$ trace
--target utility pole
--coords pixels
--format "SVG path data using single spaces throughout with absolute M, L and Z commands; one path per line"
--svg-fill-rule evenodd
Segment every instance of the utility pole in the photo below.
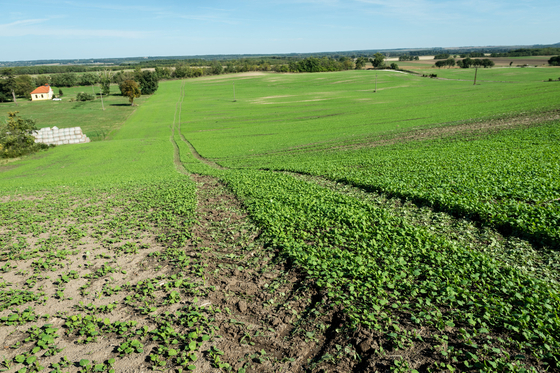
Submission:
M 104 109 L 103 94 L 102 87 L 100 87 L 100 91 L 102 106 L 103 111 L 106 109 Z
M 476 85 L 477 73 L 477 71 L 478 67 L 475 67 L 475 72 L 474 81 L 473 85 Z
M 374 93 L 376 93 L 377 89 L 377 74 L 376 72 L 375 79 L 375 88 Z

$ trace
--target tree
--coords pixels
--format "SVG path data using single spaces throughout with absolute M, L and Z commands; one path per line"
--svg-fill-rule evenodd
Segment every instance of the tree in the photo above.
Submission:
M 20 75 L 15 78 L 15 94 L 22 97 L 31 98 L 30 94 L 34 89 L 35 88 L 33 84 L 32 79 L 30 75 Z
M 365 67 L 367 62 L 368 62 L 367 58 L 363 57 L 358 57 L 356 60 L 355 64 L 355 68 L 356 70 L 360 70 L 364 68 Z M 346 57 L 341 57 L 342 60 L 344 58 L 345 60 L 349 58 Z M 340 61 L 343 62 L 345 61 Z
M 37 87 L 52 83 L 51 82 L 51 77 L 48 75 L 40 75 L 35 78 L 35 84 L 33 84 Z
M 99 78 L 96 74 L 92 73 L 84 73 L 81 77 L 80 76 L 79 85 L 84 86 L 89 86 L 98 83 L 99 79 Z
M 128 97 L 131 105 L 132 107 L 134 98 L 137 98 L 141 96 L 141 91 L 137 83 L 133 80 L 125 80 L 119 84 L 119 88 L 121 92 L 122 95 Z
M 374 54 L 374 58 L 370 60 L 374 68 L 383 68 L 384 66 L 384 62 L 385 56 L 382 54 L 378 52 Z
M 548 64 L 552 66 L 560 66 L 560 56 L 553 56 L 555 57 L 551 57 L 548 61 Z
M 214 61 L 210 66 L 211 74 L 214 75 L 219 75 L 223 72 L 223 68 L 222 64 L 218 61 Z
M 58 94 L 59 92 L 59 97 L 62 97 L 63 96 L 63 92 L 62 89 L 59 88 Z
M 32 119 L 24 119 L 16 115 L 20 112 L 8 112 L 8 120 L 5 125 L 0 125 L 0 158 L 12 158 L 21 156 L 42 149 L 48 148 L 47 144 L 35 143 L 35 139 L 32 134 L 33 131 L 37 130 L 35 123 Z
M 179 64 L 175 67 L 174 76 L 181 79 L 187 77 L 188 70 L 190 69 L 189 67 L 181 63 L 182 64 Z
M 14 72 L 12 68 L 6 68 L 1 71 L 0 75 L 3 79 L 0 94 L 4 94 L 2 100 L 8 98 L 11 94 L 13 102 L 17 104 L 15 91 L 16 87 L 16 83 L 15 76 Z
M 92 95 L 84 92 L 79 92 L 76 97 L 76 101 L 92 101 L 96 98 Z
M 171 72 L 169 68 L 167 67 L 163 68 L 156 66 L 155 68 L 155 72 L 157 75 L 159 80 L 165 79 L 169 79 L 171 76 Z
M 134 81 L 135 79 L 138 83 L 140 79 L 142 74 L 142 71 L 140 66 L 136 66 L 134 69 Z
M 141 90 L 141 94 L 148 95 L 153 94 L 158 88 L 158 77 L 155 72 L 147 71 L 143 71 L 139 76 L 138 82 Z
M 52 80 L 52 85 L 58 87 L 69 87 L 76 86 L 78 83 L 78 78 L 76 74 L 74 73 L 64 73 L 60 74 L 57 74 L 53 75 Z
M 496 64 L 491 60 L 486 58 L 481 60 L 482 66 L 485 68 L 490 68 L 494 66 Z
M 390 67 L 395 70 L 399 69 L 398 65 L 397 64 L 393 62 L 394 63 L 391 63 Z

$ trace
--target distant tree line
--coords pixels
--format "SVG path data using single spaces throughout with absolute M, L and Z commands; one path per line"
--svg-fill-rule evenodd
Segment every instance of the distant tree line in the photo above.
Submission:
M 472 52 L 468 53 L 463 53 L 459 55 L 462 58 L 472 58 L 485 57 L 485 53 L 479 52 Z
M 448 59 L 450 56 L 450 54 L 448 53 L 440 53 L 442 54 L 438 54 L 434 56 L 434 60 Z
M 467 57 L 466 59 L 460 60 L 456 63 L 460 68 L 481 67 L 485 68 L 489 68 L 494 67 L 495 63 L 489 59 L 472 59 Z
M 402 56 L 399 56 L 399 61 L 417 61 L 419 60 L 419 56 L 404 55 L 400 55 Z
M 456 65 L 456 62 L 454 58 L 453 58 L 450 57 L 445 60 L 441 61 L 441 60 L 436 62 L 435 65 L 435 66 L 439 68 L 444 67 L 452 67 Z
M 560 54 L 560 48 L 554 48 L 550 47 L 548 48 L 540 48 L 528 49 L 524 48 L 518 49 L 502 53 L 491 53 L 491 57 L 514 57 L 537 56 L 545 56 L 556 55 Z

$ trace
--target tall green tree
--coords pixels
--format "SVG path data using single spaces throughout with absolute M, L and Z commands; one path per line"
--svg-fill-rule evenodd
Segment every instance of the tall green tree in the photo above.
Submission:
M 213 75 L 219 75 L 223 72 L 223 68 L 222 64 L 218 61 L 213 61 L 210 68 L 212 76 Z
M 368 61 L 367 62 L 367 58 L 363 57 L 358 57 L 355 62 L 355 69 L 358 70 L 363 69 Z M 343 62 L 345 61 L 340 61 Z
M 385 56 L 382 54 L 378 52 L 374 54 L 374 58 L 370 59 L 370 61 L 372 64 L 374 68 L 383 68 L 384 66 L 384 62 Z
M 139 79 L 138 81 L 142 94 L 147 95 L 153 94 L 158 88 L 158 77 L 157 73 L 145 70 L 139 75 Z
M 3 94 L 4 98 L 11 96 L 13 101 L 17 105 L 16 95 L 15 93 L 16 85 L 15 74 L 13 68 L 6 68 L 0 71 L 0 76 L 2 79 L 2 91 L 0 91 Z
M 51 77 L 48 75 L 40 75 L 35 78 L 35 84 L 34 82 L 35 87 L 37 87 L 51 83 Z
M 16 95 L 21 97 L 25 97 L 29 99 L 32 98 L 30 94 L 35 88 L 33 84 L 32 77 L 29 75 L 20 75 L 15 78 L 15 93 Z

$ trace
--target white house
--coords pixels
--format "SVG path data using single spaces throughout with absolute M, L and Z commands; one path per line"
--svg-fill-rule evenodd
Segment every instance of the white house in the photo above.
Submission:
M 32 101 L 43 100 L 51 100 L 53 97 L 53 92 L 52 88 L 48 85 L 44 85 L 37 88 L 33 91 L 32 90 L 31 95 Z

